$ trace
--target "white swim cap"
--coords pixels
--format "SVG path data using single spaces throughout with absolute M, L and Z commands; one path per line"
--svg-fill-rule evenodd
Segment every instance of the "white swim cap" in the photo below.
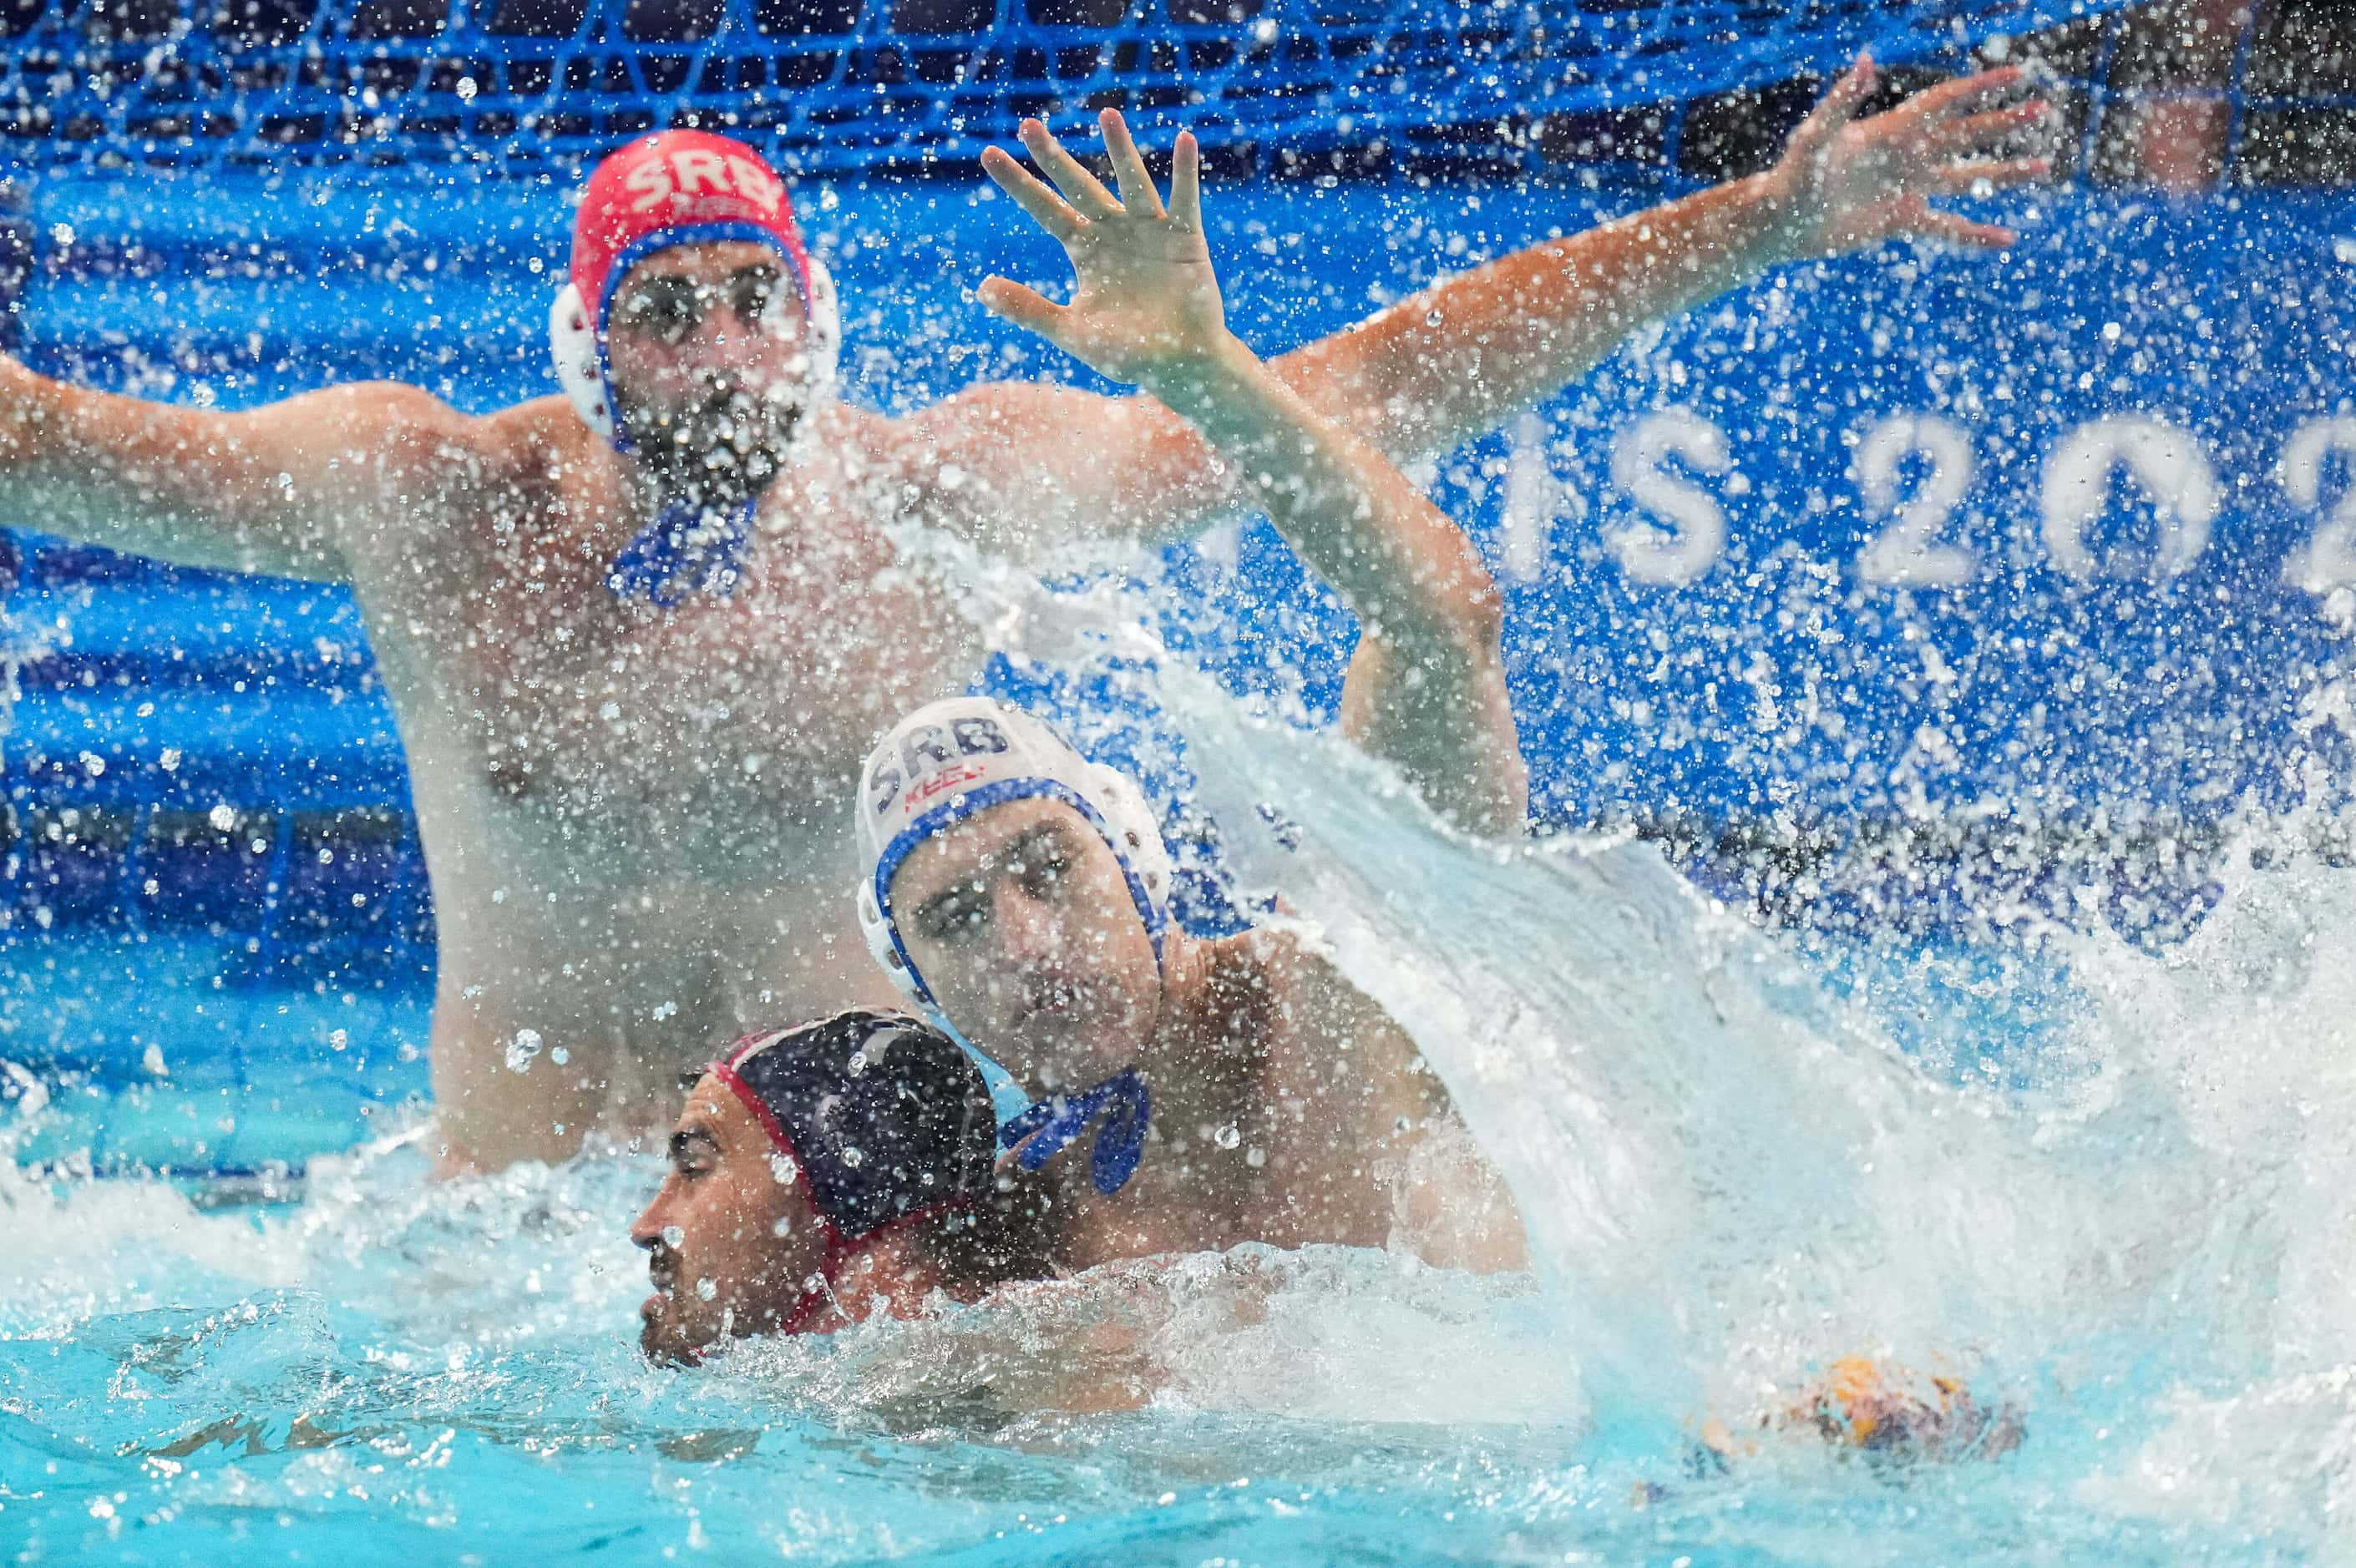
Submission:
M 858 835 L 863 870 L 856 894 L 859 920 L 873 955 L 905 995 L 939 1015 L 935 1002 L 903 944 L 890 903 L 890 883 L 899 865 L 917 846 L 945 828 L 991 805 L 1019 798 L 1048 796 L 1072 806 L 1098 830 L 1122 866 L 1131 897 L 1160 961 L 1172 868 L 1157 821 L 1136 784 L 1117 770 L 1089 763 L 1042 720 L 989 698 L 968 697 L 933 702 L 905 718 L 872 752 L 862 770 Z

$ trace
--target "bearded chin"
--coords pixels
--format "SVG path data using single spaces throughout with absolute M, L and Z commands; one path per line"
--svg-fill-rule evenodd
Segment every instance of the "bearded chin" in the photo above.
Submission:
M 737 393 L 669 417 L 625 411 L 643 464 L 653 474 L 666 500 L 686 500 L 722 511 L 764 492 L 787 464 L 787 455 L 807 411 L 799 400 L 755 400 Z

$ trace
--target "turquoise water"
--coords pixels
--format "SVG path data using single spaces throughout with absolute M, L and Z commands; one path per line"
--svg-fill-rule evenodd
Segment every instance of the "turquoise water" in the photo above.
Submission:
M 2120 1519 L 2075 1500 L 2071 1483 L 2133 1445 L 2134 1425 L 2093 1427 L 2125 1390 L 2085 1389 L 2011 1462 L 1886 1475 L 1794 1445 L 1738 1477 L 1687 1481 L 1681 1435 L 1639 1414 L 1595 1423 L 1580 1409 L 1539 1292 L 1435 1275 L 1368 1255 L 1238 1253 L 1090 1284 L 1052 1313 L 1017 1307 L 810 1344 L 759 1345 L 695 1375 L 648 1370 L 630 1348 L 631 1303 L 644 1287 L 616 1222 L 654 1179 L 649 1161 L 618 1159 L 432 1191 L 412 1152 L 380 1150 L 317 1167 L 300 1202 L 199 1210 L 166 1188 L 19 1182 L 7 1195 L 13 1231 L 45 1254 L 41 1285 L 12 1270 L 0 1353 L 0 1520 L 16 1561 L 68 1563 L 707 1560 L 1218 1563 L 2262 1561 L 2272 1549 L 2230 1527 Z M 1033 1403 L 1130 1377 L 1164 1386 L 1155 1406 L 1115 1414 L 1038 1413 Z M 1644 1508 L 1631 1499 L 1645 1481 L 1671 1488 Z M 1085 1323 L 1095 1347 L 1075 1359 L 1071 1328 Z
M 691 1375 L 647 1368 L 632 1349 L 644 1272 L 623 1231 L 657 1179 L 651 1157 L 626 1150 L 445 1187 L 425 1179 L 424 996 L 369 982 L 275 986 L 242 936 L 109 927 L 9 933 L 0 969 L 0 1554 L 28 1563 L 605 1561 L 1806 1563 L 2349 1562 L 2356 1453 L 2356 881 L 2283 852 L 2305 829 L 2253 827 L 2276 870 L 2229 856 L 2216 910 L 2186 940 L 2149 952 L 2023 908 L 1977 910 L 2006 939 L 1922 941 L 1903 880 L 1846 894 L 1841 931 L 1767 935 L 1679 883 L 1644 847 L 1580 841 L 1508 856 L 1450 842 L 1369 771 L 1173 677 L 1171 697 L 1247 888 L 1280 887 L 1355 979 L 1410 1025 L 1521 1199 L 1540 1264 L 1527 1279 L 1487 1283 L 1337 1250 L 1156 1260 L 829 1341 L 751 1345 Z M 135 269 L 36 299 L 42 331 L 148 390 L 184 363 L 241 402 L 343 373 L 397 373 L 483 408 L 542 384 L 542 278 L 563 209 L 536 190 L 455 204 L 412 193 L 357 267 L 396 330 L 353 315 L 348 280 L 316 260 L 362 245 L 325 199 L 283 210 L 104 184 L 44 200 L 85 232 L 183 228 L 176 266 L 231 303 L 198 321 Z M 839 269 L 892 312 L 862 323 L 862 389 L 895 406 L 954 385 L 982 323 L 900 285 L 913 270 L 966 281 L 1023 248 L 961 191 L 845 192 Z M 1879 1467 L 1773 1431 L 1724 1474 L 1693 1463 L 1693 1432 L 1713 1415 L 1748 1433 L 1834 1358 L 1861 1352 L 1953 1373 L 2023 1420 L 2028 1441 L 2002 1459 Z M 1259 283 L 1252 308 L 1271 342 L 1333 326 L 1456 256 L 1439 237 L 1472 231 L 1476 251 L 1594 216 L 1594 193 L 1537 191 L 1491 227 L 1475 193 L 1434 194 L 1432 224 L 1391 231 L 1384 194 L 1261 192 L 1236 234 L 1326 232 L 1328 252 L 1387 251 L 1377 284 L 1327 258 Z M 1717 705 L 1747 640 L 1683 642 L 1687 707 L 1600 726 L 1606 768 L 1561 728 L 1538 760 L 1572 804 L 1691 802 L 1697 778 L 1739 802 L 1792 741 Z M 1657 678 L 1612 589 L 1567 568 L 1525 583 L 1517 667 L 1569 693 L 1549 723 Z M 48 695 L 44 746 L 73 763 L 103 713 L 118 784 L 181 735 L 137 731 L 128 688 Z M 1600 378 L 1604 405 L 1646 407 L 1689 343 L 1736 332 L 1706 319 L 1659 336 Z M 1949 263 L 1795 288 L 1926 317 L 1914 292 L 1971 283 Z M 271 767 L 316 761 L 320 734 L 255 695 L 234 710 L 283 742 Z M 390 731 L 370 709 L 326 771 L 390 777 Z M 1806 778 L 1846 805 L 1869 773 L 1903 795 L 1912 752 Z M 128 612 L 83 626 L 95 668 L 123 663 L 146 623 Z M 1922 734 L 1914 697 L 1808 745 Z M 2297 733 L 2345 736 L 2346 691 L 2325 685 Z M 1289 853 L 1242 830 L 1275 802 L 1304 833 Z M 244 278 L 240 245 L 292 229 L 305 241 Z M 1759 602 L 1711 592 L 1697 609 L 1752 636 Z M 1046 628 L 992 619 L 1009 649 L 1057 656 Z M 2190 768 L 2171 731 L 2129 758 Z M 2222 742 L 2204 752 L 2228 788 L 2250 758 Z M 227 719 L 165 703 L 161 717 L 217 735 Z M 1960 742 L 1975 767 L 2010 755 L 1977 730 Z M 906 231 L 981 237 L 905 251 Z M 1588 534 L 1566 525 L 1552 548 L 1576 563 Z M 426 282 L 410 252 L 465 259 Z M 255 757 L 212 757 L 227 788 Z
M 2334 1562 L 2341 1556 L 2356 1400 L 2345 1255 L 2351 984 L 2329 939 L 2356 926 L 2347 875 L 2310 865 L 2241 879 L 2191 941 L 2160 956 L 2096 939 L 1820 950 L 1810 959 L 1694 895 L 1644 846 L 1565 843 L 1507 854 L 1451 842 L 1329 742 L 1257 727 L 1182 688 L 1191 732 L 1233 763 L 1205 779 L 1212 802 L 1324 780 L 1328 810 L 1292 851 L 1233 836 L 1247 880 L 1273 864 L 1354 975 L 1414 1028 L 1531 1216 L 1536 1275 L 1487 1282 L 1343 1248 L 1150 1260 L 822 1341 L 751 1343 L 694 1373 L 648 1368 L 632 1347 L 643 1267 L 622 1231 L 658 1178 L 650 1155 L 623 1150 L 443 1187 L 426 1179 L 407 1002 L 254 987 L 193 1013 L 187 994 L 92 983 L 70 991 L 71 1029 L 164 1061 L 144 1088 L 12 1094 L 20 1163 L 0 1168 L 0 1541 L 26 1563 L 615 1561 L 1751 1563 Z M 1860 1350 L 1951 1371 L 2025 1422 L 2027 1443 L 2001 1459 L 1883 1466 L 1756 1424 L 1834 1357 Z M 227 1182 L 137 1175 L 130 1166 L 218 1135 L 260 1172 Z M 1714 1414 L 1756 1440 L 1730 1468 L 1696 1466 L 1693 1432 Z M 135 962 L 152 978 L 219 956 L 151 937 Z M 193 1069 L 234 1037 L 247 1088 L 230 1095 Z M 1401 901 L 1382 890 L 1438 881 L 1457 896 Z M 20 998 L 10 1011 L 21 1043 L 44 1010 Z

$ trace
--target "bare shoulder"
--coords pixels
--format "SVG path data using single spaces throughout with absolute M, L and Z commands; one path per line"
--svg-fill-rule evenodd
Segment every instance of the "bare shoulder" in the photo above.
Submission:
M 397 496 L 409 503 L 403 513 L 414 523 L 438 497 L 444 511 L 466 511 L 477 497 L 509 481 L 514 445 L 499 415 L 485 418 L 466 414 L 421 387 L 401 382 L 369 380 L 330 387 L 253 411 L 248 418 L 273 422 L 270 440 L 288 450 L 330 460 L 330 466 L 348 465 L 356 458 L 364 465 L 353 481 L 383 500 Z
M 1264 987 L 1281 1007 L 1309 1013 L 1328 1012 L 1336 1006 L 1353 1010 L 1360 1007 L 1374 1008 L 1375 1005 L 1328 958 L 1294 931 L 1283 929 L 1256 929 L 1232 939 L 1249 958 Z
M 466 422 L 474 426 L 470 438 L 485 460 L 498 464 L 515 478 L 535 470 L 560 469 L 600 458 L 608 449 L 562 395 L 551 395 L 515 404 Z
M 922 512 L 929 521 L 997 553 L 1030 558 L 1076 541 L 1108 539 L 1128 544 L 1183 537 L 1223 510 L 1227 491 L 1197 432 L 1160 402 L 1141 396 L 1111 396 L 1051 381 L 992 381 L 977 384 L 890 424 L 888 462 L 899 476 L 905 507 Z
M 1134 397 L 1114 397 L 1051 381 L 996 380 L 975 383 L 894 423 L 905 438 L 934 443 L 980 438 L 1001 440 L 1021 431 L 1028 421 L 1043 418 L 1121 420 L 1139 404 Z
M 1272 1045 L 1290 1042 L 1320 1057 L 1338 1043 L 1345 1047 L 1377 1037 L 1400 1034 L 1383 1009 L 1353 983 L 1321 952 L 1293 931 L 1257 929 L 1226 940 L 1222 955 L 1223 987 L 1235 991 L 1248 988 L 1258 997 Z
M 464 414 L 432 393 L 412 384 L 391 381 L 361 381 L 336 385 L 255 411 L 259 418 L 284 409 L 316 433 L 327 435 L 345 446 L 359 445 L 390 453 L 410 448 L 438 455 L 455 454 L 484 441 L 487 422 Z
M 1043 472 L 1092 466 L 1108 453 L 1135 444 L 1141 433 L 1174 418 L 1158 405 L 1136 397 L 1114 397 L 1058 383 L 1008 380 L 978 383 L 900 419 L 874 421 L 910 475 L 959 475 L 1001 490 L 1027 488 Z
M 1074 422 L 1097 407 L 1115 407 L 1115 400 L 1048 385 L 1008 381 L 979 384 L 903 416 L 892 417 L 845 407 L 837 450 L 855 454 L 867 475 L 892 485 L 894 507 L 994 549 L 1012 546 L 1008 527 L 1037 517 L 1041 485 L 1053 492 L 1055 474 L 1069 452 L 1090 450 L 1095 425 Z
M 1332 959 L 1293 932 L 1261 930 L 1231 940 L 1248 944 L 1254 966 L 1272 1005 L 1270 1062 L 1279 1079 L 1330 1085 L 1336 1058 L 1347 1057 L 1355 1072 L 1372 1075 L 1376 1081 L 1398 1082 L 1400 1074 L 1416 1080 L 1415 1101 L 1445 1094 L 1422 1061 L 1420 1050 L 1407 1030 L 1376 1000 L 1345 976 Z
M 565 398 L 552 395 L 506 408 L 476 421 L 474 448 L 482 465 L 477 478 L 481 495 L 494 506 L 514 507 L 528 528 L 546 526 L 564 530 L 584 512 L 594 513 L 618 503 L 624 492 L 626 465 L 604 438 L 585 424 Z
M 911 472 L 917 466 L 916 460 L 935 444 L 925 421 L 940 404 L 934 404 L 907 415 L 888 415 L 849 402 L 834 402 L 817 414 L 816 437 L 831 450 L 854 456 L 868 470 Z
M 371 524 L 346 528 L 343 542 L 349 569 L 363 579 L 397 566 L 405 573 L 422 561 L 456 571 L 468 551 L 449 552 L 451 541 L 487 537 L 479 523 L 487 514 L 528 518 L 552 517 L 550 502 L 564 486 L 568 453 L 595 461 L 588 444 L 594 438 L 562 398 L 541 399 L 477 417 L 459 411 L 423 389 L 397 383 L 359 383 L 323 393 L 314 417 L 324 421 L 346 421 L 343 450 L 360 453 L 375 473 L 369 485 Z

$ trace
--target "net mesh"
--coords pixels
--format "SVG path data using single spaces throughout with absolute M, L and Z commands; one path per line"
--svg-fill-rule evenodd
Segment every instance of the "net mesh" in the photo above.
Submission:
M 0 0 L 0 31 L 11 36 L 0 88 L 0 141 L 31 162 L 284 163 L 331 159 L 533 165 L 578 159 L 648 129 L 686 123 L 734 128 L 797 168 L 849 171 L 963 160 L 1031 114 L 1066 127 L 1110 104 L 1165 135 L 1181 124 L 1228 156 L 1309 158 L 1348 152 L 1386 161 L 1525 147 L 1547 134 L 1582 138 L 1589 155 L 1676 155 L 1687 102 L 1825 74 L 1867 46 L 1886 62 L 1960 65 L 1971 46 L 2118 9 L 2118 0 L 1527 0 L 1464 5 L 1417 0 Z

